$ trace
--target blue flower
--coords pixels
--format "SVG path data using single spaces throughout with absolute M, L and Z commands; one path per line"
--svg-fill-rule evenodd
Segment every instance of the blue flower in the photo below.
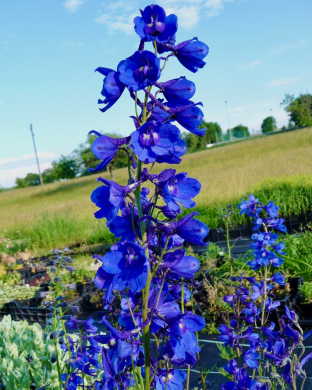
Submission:
M 209 228 L 202 222 L 192 218 L 200 213 L 196 212 L 196 211 L 192 213 L 187 215 L 179 220 L 180 221 L 166 224 L 173 228 L 175 234 L 177 234 L 183 239 L 191 243 L 202 246 L 206 246 L 210 243 L 202 241 L 207 237 L 209 232 Z
M 205 320 L 201 316 L 190 313 L 185 314 L 180 314 L 175 317 L 168 319 L 170 333 L 173 349 L 176 355 L 179 359 L 184 360 L 187 353 L 191 354 L 196 360 L 196 353 L 200 351 L 200 347 L 198 347 L 195 332 L 202 330 L 205 326 Z
M 179 61 L 182 65 L 193 73 L 197 72 L 199 68 L 203 68 L 205 66 L 205 62 L 203 60 L 208 54 L 209 50 L 208 46 L 204 43 L 195 38 L 184 42 L 172 47 L 173 52 Z
M 183 127 L 192 133 L 198 136 L 203 137 L 206 131 L 206 128 L 202 129 L 199 128 L 203 120 L 204 115 L 201 109 L 194 104 L 193 105 L 189 105 L 184 108 L 179 110 L 177 109 L 173 116 L 174 119 Z M 202 103 L 197 103 L 200 104 Z
M 123 83 L 128 86 L 128 88 L 134 91 L 141 90 L 148 86 L 152 85 L 159 79 L 160 75 L 160 61 L 156 55 L 149 51 L 136 51 L 131 57 L 119 63 L 118 68 L 119 76 L 119 80 Z
M 72 373 L 69 378 L 67 384 L 66 388 L 69 390 L 76 390 L 83 384 L 83 380 L 80 376 L 75 374 L 76 373 Z M 66 381 L 68 374 L 64 373 L 62 374 L 61 375 L 61 379 L 64 383 Z
M 180 284 L 175 284 L 170 291 L 173 297 L 178 300 L 181 300 L 181 294 L 182 288 Z M 184 301 L 185 303 L 190 301 L 191 295 L 191 293 L 189 289 L 187 289 L 185 284 L 183 282 L 183 289 Z
M 98 159 L 103 161 L 94 168 L 89 168 L 90 173 L 91 172 L 103 170 L 110 162 L 115 156 L 118 151 L 119 147 L 125 144 L 130 142 L 130 137 L 120 138 L 113 138 L 99 133 L 95 131 L 91 131 L 89 134 L 93 133 L 99 136 L 93 143 L 91 147 L 91 150 Z
M 284 275 L 283 275 L 279 272 L 275 274 L 274 274 L 271 279 L 274 282 L 280 285 L 285 285 L 286 279 Z
M 244 356 L 244 360 L 248 367 L 252 369 L 255 369 L 259 367 L 259 363 L 258 361 L 261 357 L 258 353 L 252 350 L 248 350 L 245 354 Z
M 245 368 L 241 367 L 235 374 L 234 381 L 228 382 L 224 385 L 221 385 L 221 390 L 267 390 L 267 385 L 266 383 L 262 383 L 254 379 L 252 380 L 249 376 Z
M 107 302 L 111 302 L 112 300 L 112 283 L 114 276 L 113 274 L 106 272 L 101 266 L 97 271 L 94 281 L 95 285 L 100 289 L 105 289 L 105 297 Z M 95 255 L 99 260 L 102 261 L 102 257 Z
M 183 172 L 176 174 L 174 169 L 167 169 L 157 176 L 153 181 L 160 189 L 160 194 L 170 209 L 176 212 L 181 212 L 180 206 L 177 204 L 179 203 L 185 208 L 192 208 L 196 206 L 196 203 L 191 199 L 197 196 L 201 189 L 201 185 L 198 180 L 192 178 L 188 178 L 187 173 Z
M 114 234 L 116 238 L 120 237 L 122 241 L 132 241 L 136 238 L 135 234 L 133 230 L 132 219 L 132 214 L 133 212 L 134 225 L 137 236 L 140 236 L 140 231 L 138 223 L 139 216 L 138 215 L 138 211 L 136 207 L 134 207 L 133 211 L 128 207 L 122 207 L 121 210 L 121 216 L 117 215 L 115 219 L 108 225 L 109 230 Z
M 141 10 L 142 17 L 137 16 L 134 20 L 135 28 L 136 33 L 145 41 L 156 41 L 164 43 L 175 43 L 175 35 L 177 31 L 178 26 L 177 21 L 177 16 L 173 14 L 167 16 L 165 11 L 162 7 L 153 4 L 146 7 L 143 12 Z
M 184 105 L 177 105 L 172 103 L 168 103 L 162 104 L 161 100 L 155 98 L 151 93 L 150 96 L 152 102 L 157 106 L 152 109 L 151 121 L 153 119 L 163 120 L 161 121 L 167 120 L 171 121 L 175 120 L 183 127 L 194 134 L 200 136 L 204 136 L 206 130 L 205 128 L 201 129 L 199 127 L 203 120 L 204 115 L 200 108 L 196 106 L 203 104 L 200 102 L 196 104 L 190 101 L 186 101 Z
M 194 96 L 196 89 L 195 85 L 192 81 L 188 80 L 184 77 L 177 79 L 173 79 L 166 82 L 157 82 L 156 85 L 160 90 L 163 94 L 169 103 L 180 106 L 181 105 L 185 105 L 189 104 L 189 100 Z
M 277 218 L 278 216 L 279 207 L 276 204 L 275 206 L 273 201 L 270 201 L 268 204 L 263 207 L 263 208 L 268 214 L 271 218 Z
M 259 202 L 259 199 L 257 199 L 253 196 L 255 195 L 250 194 L 248 200 L 244 201 L 242 198 L 242 203 L 238 205 L 238 207 L 241 211 L 240 210 L 240 215 L 245 214 L 253 218 L 258 217 L 258 215 L 262 209 L 259 206 L 263 205 Z
M 198 259 L 192 256 L 185 256 L 185 250 L 179 250 L 165 254 L 162 262 L 159 268 L 170 269 L 170 276 L 176 277 L 176 276 L 190 279 L 194 277 L 196 272 L 199 268 L 200 265 Z
M 145 287 L 149 266 L 148 260 L 142 247 L 132 242 L 126 242 L 119 245 L 117 250 L 110 251 L 102 258 L 102 267 L 107 273 L 114 274 L 114 277 L 112 281 L 112 288 L 118 291 L 123 291 L 128 285 L 133 294 L 140 291 Z
M 180 139 L 180 132 L 178 128 L 170 124 L 163 124 L 159 121 L 152 121 L 144 124 L 137 130 L 131 134 L 131 142 L 134 153 L 138 156 L 139 160 L 145 163 L 151 163 L 157 161 L 162 158 L 166 158 L 178 154 L 176 148 L 184 148 L 185 142 Z M 168 161 L 160 161 L 163 162 L 170 162 Z
M 125 84 L 120 81 L 118 73 L 111 69 L 107 68 L 100 67 L 95 70 L 105 76 L 103 84 L 103 88 L 101 94 L 107 99 L 103 100 L 98 100 L 98 104 L 106 104 L 106 107 L 99 109 L 103 112 L 107 111 L 111 107 L 115 104 L 122 94 L 125 88 Z
M 165 388 L 168 390 L 183 390 L 183 382 L 187 379 L 187 375 L 185 371 L 178 369 L 174 369 L 176 370 L 170 369 L 167 374 L 167 370 L 163 369 L 158 371 L 158 377 L 156 383 L 156 390 L 164 390 Z
M 107 222 L 108 225 L 115 219 L 120 208 L 124 201 L 126 195 L 130 193 L 140 184 L 139 182 L 126 186 L 122 186 L 114 182 L 100 177 L 96 181 L 102 181 L 105 185 L 97 188 L 92 192 L 91 197 L 92 202 L 101 209 L 94 214 L 97 219 L 106 218 Z

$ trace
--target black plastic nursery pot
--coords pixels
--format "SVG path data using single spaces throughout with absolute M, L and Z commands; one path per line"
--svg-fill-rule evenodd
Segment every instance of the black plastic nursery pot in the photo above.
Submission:
M 286 226 L 288 234 L 294 234 L 300 232 L 301 227 L 312 221 L 312 211 L 307 211 L 306 213 L 297 215 L 295 216 L 283 217 L 285 220 L 284 225 Z M 252 224 L 244 226 L 237 226 L 233 228 L 229 229 L 229 236 L 230 240 L 234 240 L 240 237 L 243 239 L 249 239 L 254 232 Z M 226 241 L 226 232 L 225 228 L 211 228 L 208 235 L 205 240 L 215 243 Z
M 13 301 L 6 303 L 0 312 L 0 318 L 3 318 L 4 315 L 11 315 L 12 320 L 17 321 L 24 320 L 31 324 L 38 322 L 41 326 L 45 326 L 48 312 L 50 312 L 45 308 L 37 307 L 33 307 L 27 306 L 27 301 L 21 302 L 17 300 L 13 300 Z
M 308 303 L 303 303 L 299 302 L 296 306 L 296 312 L 299 317 L 299 324 L 303 329 L 312 328 L 312 302 Z
M 94 292 L 96 289 L 96 285 L 95 287 L 94 282 L 91 282 L 81 283 L 80 282 L 76 284 L 76 290 L 79 295 L 79 296 L 83 296 L 84 294 L 88 294 Z

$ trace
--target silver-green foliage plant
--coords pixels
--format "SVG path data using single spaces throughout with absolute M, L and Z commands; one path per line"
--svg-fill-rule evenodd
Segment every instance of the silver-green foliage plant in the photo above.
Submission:
M 7 303 L 16 299 L 20 300 L 21 301 L 35 297 L 38 289 L 38 287 L 15 286 L 14 287 L 8 286 L 6 287 L 0 288 L 0 309 L 2 309 L 5 303 Z
M 44 340 L 44 333 L 39 324 L 30 325 L 25 321 L 12 321 L 10 316 L 5 316 L 0 323 L 0 381 L 4 386 L 5 390 L 23 390 L 31 388 L 33 382 L 36 389 L 51 382 L 51 388 L 58 388 L 58 376 L 56 366 L 51 363 L 50 357 L 54 350 L 54 342 L 48 338 Z

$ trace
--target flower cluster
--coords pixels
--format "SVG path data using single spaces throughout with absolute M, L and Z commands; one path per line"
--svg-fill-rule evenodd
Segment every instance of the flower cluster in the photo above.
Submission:
M 277 230 L 286 232 L 286 228 L 283 224 L 284 220 L 278 218 L 279 208 L 271 201 L 265 206 L 251 194 L 248 200 L 244 201 L 238 206 L 241 211 L 254 219 L 254 228 L 255 232 L 252 236 L 254 242 L 249 245 L 253 252 L 253 259 L 246 264 L 254 271 L 254 276 L 244 276 L 244 272 L 238 277 L 231 276 L 233 294 L 224 296 L 224 301 L 229 304 L 232 314 L 227 324 L 221 325 L 219 338 L 227 346 L 233 349 L 241 364 L 237 363 L 236 359 L 231 359 L 228 366 L 224 366 L 225 372 L 231 376 L 233 380 L 220 387 L 224 390 L 241 389 L 265 390 L 270 388 L 271 381 L 283 385 L 285 389 L 290 384 L 296 389 L 296 378 L 300 377 L 305 380 L 306 374 L 302 367 L 312 356 L 312 352 L 303 358 L 304 350 L 303 340 L 312 334 L 312 331 L 304 335 L 298 323 L 298 319 L 295 313 L 285 306 L 285 315 L 281 315 L 280 330 L 275 330 L 276 324 L 270 320 L 272 313 L 280 304 L 273 294 L 273 289 L 275 285 L 285 286 L 285 276 L 279 272 L 273 273 L 273 269 L 282 265 L 285 245 L 278 238 Z M 248 368 L 253 370 L 252 379 L 248 374 Z M 249 345 L 248 349 L 243 348 L 243 341 Z M 297 352 L 298 347 L 303 349 L 298 357 Z M 270 375 L 265 378 L 265 373 Z
M 114 139 L 93 131 L 98 136 L 91 148 L 96 157 L 101 161 L 94 171 L 102 171 L 121 149 L 128 155 L 128 182 L 121 184 L 99 177 L 100 186 L 93 191 L 90 199 L 99 209 L 94 213 L 97 219 L 105 218 L 109 230 L 120 240 L 103 256 L 95 256 L 102 264 L 95 277 L 95 285 L 104 291 L 104 315 L 101 320 L 108 330 L 108 335 L 87 337 L 91 346 L 82 348 L 81 353 L 72 352 L 71 363 L 76 372 L 70 376 L 62 375 L 68 389 L 76 389 L 81 383 L 81 373 L 92 375 L 92 371 L 98 368 L 98 353 L 101 357 L 103 378 L 94 382 L 95 389 L 124 389 L 135 384 L 136 388 L 147 390 L 151 388 L 173 390 L 182 389 L 187 374 L 180 368 L 195 364 L 199 350 L 196 333 L 205 327 L 204 319 L 184 307 L 190 299 L 194 276 L 199 267 L 199 261 L 191 256 L 187 256 L 183 246 L 184 241 L 202 246 L 207 246 L 206 238 L 209 231 L 206 225 L 195 218 L 198 213 L 194 212 L 179 218 L 183 208 L 192 208 L 196 205 L 193 199 L 200 193 L 201 185 L 196 179 L 188 177 L 187 172 L 178 172 L 174 169 L 166 169 L 158 174 L 151 172 L 155 163 L 179 164 L 187 149 L 175 121 L 185 129 L 202 137 L 206 131 L 200 127 L 203 119 L 202 104 L 191 101 L 195 93 L 195 84 L 183 77 L 161 82 L 160 77 L 168 60 L 175 57 L 184 67 L 192 72 L 204 67 L 208 49 L 207 45 L 195 38 L 176 45 L 177 19 L 175 15 L 167 15 L 164 9 L 157 5 L 149 5 L 134 20 L 134 28 L 140 39 L 138 51 L 118 64 L 116 70 L 100 67 L 95 70 L 104 76 L 102 94 L 105 100 L 99 100 L 99 104 L 105 104 L 102 113 L 112 107 L 124 92 L 128 91 L 135 105 L 134 130 L 128 137 Z M 73 317 L 66 324 L 70 329 L 82 324 Z M 152 43 L 153 51 L 145 50 L 146 43 Z M 139 91 L 144 95 L 140 100 Z M 155 344 L 151 345 L 151 338 Z

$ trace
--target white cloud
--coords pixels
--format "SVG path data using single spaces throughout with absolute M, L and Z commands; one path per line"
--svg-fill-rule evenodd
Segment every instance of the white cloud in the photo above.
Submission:
M 226 3 L 232 2 L 235 0 L 207 0 L 204 5 L 207 10 L 206 13 L 208 17 L 218 16 L 217 15 L 223 10 Z
M 5 188 L 13 187 L 15 184 L 15 180 L 17 177 L 21 177 L 21 178 L 25 177 L 28 173 L 37 173 L 38 171 L 37 165 L 28 165 L 30 166 L 25 166 L 14 168 L 7 169 L 3 170 L 0 171 L 0 185 Z M 45 163 L 40 164 L 41 172 L 51 167 L 51 162 L 47 162 Z
M 23 161 L 24 162 L 27 160 L 31 160 L 35 159 L 35 154 L 33 153 L 31 154 L 25 155 L 17 157 L 11 157 L 0 160 L 0 166 L 6 164 L 10 163 L 14 163 Z M 40 151 L 36 154 L 38 155 L 38 159 L 51 159 L 55 157 L 55 153 L 53 152 L 40 152 Z
M 252 61 L 246 65 L 239 67 L 238 70 L 252 69 L 259 65 L 263 63 L 263 61 L 257 60 L 253 61 Z
M 199 19 L 199 11 L 200 11 L 198 6 L 194 5 L 195 6 L 185 6 L 178 8 L 170 7 L 166 7 L 166 11 L 168 15 L 173 13 L 177 15 L 179 27 L 184 27 L 185 29 L 189 29 L 198 23 Z
M 179 27 L 189 29 L 196 25 L 200 20 L 202 18 L 216 16 L 224 9 L 226 3 L 232 2 L 236 0 L 156 0 L 155 2 L 161 6 L 165 7 L 167 15 L 174 13 L 178 16 L 178 21 Z M 105 24 L 109 30 L 109 34 L 119 30 L 127 34 L 131 34 L 133 31 L 133 17 L 140 16 L 138 2 L 129 0 L 129 1 L 120 0 L 105 5 L 105 12 L 98 16 L 95 20 L 96 23 L 101 24 Z
M 307 40 L 301 40 L 296 43 L 292 43 L 278 46 L 269 50 L 269 51 L 266 56 L 269 57 L 276 55 L 280 53 L 294 49 L 300 47 L 308 45 L 310 42 Z
M 86 0 L 66 0 L 64 4 L 65 7 L 67 11 L 69 11 L 71 13 L 76 12 L 78 9 Z
M 274 79 L 265 86 L 268 87 L 277 87 L 286 85 L 300 81 L 301 80 L 295 77 L 291 77 L 289 78 L 284 78 Z
M 11 187 L 15 185 L 15 179 L 18 177 L 25 177 L 29 173 L 38 173 L 38 166 L 37 168 L 35 153 L 14 157 L 4 158 L 0 160 L 0 186 L 5 187 Z M 51 162 L 56 156 L 54 152 L 50 152 L 38 151 L 38 156 L 40 167 L 41 173 L 46 169 L 51 167 Z
M 243 106 L 241 107 L 237 107 L 233 109 L 228 110 L 228 113 L 231 114 L 235 114 L 239 113 L 244 112 L 250 108 L 250 106 Z
M 128 15 L 120 15 L 118 16 L 111 13 L 104 13 L 99 17 L 95 19 L 95 22 L 99 24 L 106 24 L 110 30 L 111 34 L 112 33 L 116 31 L 121 31 L 127 34 L 131 34 L 134 30 L 133 20 L 136 15 L 137 17 L 137 13 L 135 13 Z

